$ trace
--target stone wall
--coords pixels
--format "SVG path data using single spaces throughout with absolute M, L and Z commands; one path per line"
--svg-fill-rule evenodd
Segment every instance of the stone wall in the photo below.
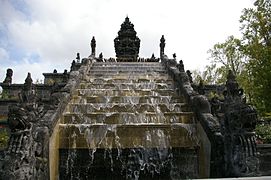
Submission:
M 257 147 L 259 153 L 260 167 L 260 172 L 262 176 L 271 176 L 271 144 L 258 144 Z

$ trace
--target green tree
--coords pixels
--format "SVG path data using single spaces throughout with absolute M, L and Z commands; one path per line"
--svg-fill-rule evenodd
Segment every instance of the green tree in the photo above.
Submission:
M 237 80 L 240 80 L 240 82 L 245 82 L 244 75 L 245 75 L 247 71 L 245 69 L 245 63 L 247 58 L 244 54 L 243 51 L 243 47 L 240 40 L 236 38 L 233 36 L 229 36 L 224 43 L 218 43 L 214 45 L 212 49 L 208 50 L 208 52 L 210 55 L 209 59 L 211 60 L 211 63 L 204 68 L 206 69 L 202 72 L 195 72 L 194 79 L 195 77 L 197 82 L 200 76 L 201 77 L 202 77 L 203 82 L 210 84 L 222 84 L 226 82 L 226 78 L 227 76 L 228 70 L 232 70 L 237 77 Z M 245 84 L 240 83 L 244 86 Z
M 253 103 L 257 106 L 258 110 L 263 113 L 271 112 L 271 94 L 270 96 L 271 88 L 271 0 L 256 0 L 254 4 L 255 8 L 248 8 L 244 9 L 243 13 L 240 20 L 241 26 L 241 30 L 243 34 L 242 40 L 244 49 L 243 50 L 244 54 L 249 57 L 247 64 L 247 71 L 251 79 L 250 83 L 252 99 Z

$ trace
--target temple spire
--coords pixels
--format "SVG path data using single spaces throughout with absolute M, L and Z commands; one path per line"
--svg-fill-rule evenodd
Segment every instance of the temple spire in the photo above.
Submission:
M 137 61 L 137 58 L 139 53 L 140 43 L 140 39 L 136 36 L 137 32 L 134 30 L 134 26 L 130 21 L 129 17 L 127 16 L 126 15 L 125 21 L 121 24 L 121 28 L 118 33 L 118 36 L 115 38 L 114 43 L 117 60 L 118 61 Z

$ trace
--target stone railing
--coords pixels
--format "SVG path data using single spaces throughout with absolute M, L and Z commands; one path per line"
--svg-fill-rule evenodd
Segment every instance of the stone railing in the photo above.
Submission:
M 178 88 L 179 94 L 184 96 L 187 102 L 191 107 L 197 119 L 200 123 L 206 134 L 211 144 L 210 170 L 210 177 L 225 177 L 224 163 L 225 165 L 224 158 L 224 146 L 223 137 L 221 133 L 220 123 L 219 123 L 218 119 L 211 114 L 210 105 L 207 98 L 205 96 L 201 95 L 193 89 L 191 85 L 190 80 L 187 74 L 184 70 L 183 67 L 178 65 L 175 59 L 169 59 L 164 55 L 161 60 L 162 63 L 165 67 L 169 74 L 173 79 L 176 87 Z
M 198 92 L 193 89 L 191 83 L 192 81 L 190 76 L 189 78 L 190 73 L 184 71 L 184 66 L 182 61 L 178 64 L 175 59 L 169 59 L 164 54 L 162 57 L 162 63 L 168 71 L 168 73 L 173 79 L 180 95 L 183 95 L 195 114 L 196 118 L 200 123 L 210 142 L 211 147 L 210 168 L 210 177 L 230 177 L 253 176 L 259 176 L 259 162 L 256 144 L 255 127 L 257 120 L 257 112 L 251 105 L 247 104 L 243 95 L 243 89 L 240 88 L 232 71 L 229 71 L 226 84 L 224 87 L 223 96 L 224 96 L 222 100 L 213 98 L 210 102 L 203 93 L 199 93 L 202 89 Z M 219 89 L 219 93 L 223 90 Z

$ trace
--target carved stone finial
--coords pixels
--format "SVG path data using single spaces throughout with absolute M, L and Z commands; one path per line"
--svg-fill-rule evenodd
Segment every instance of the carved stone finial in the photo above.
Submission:
M 163 34 L 160 40 L 160 56 L 162 57 L 164 55 L 165 41 L 164 35 Z
M 186 72 L 188 76 L 190 83 L 193 83 L 192 73 L 188 70 Z
M 174 52 L 173 57 L 175 60 L 177 56 L 176 57 L 176 53 L 175 54 Z
M 27 87 L 31 87 L 33 82 L 33 81 L 31 77 L 31 73 L 28 72 L 28 74 L 25 80 L 24 86 Z
M 243 89 L 239 89 L 239 86 L 237 80 L 236 82 L 236 77 L 233 72 L 234 71 L 230 70 L 228 72 L 226 85 L 227 91 L 224 93 L 228 93 L 225 95 L 235 98 L 235 97 L 243 95 Z
M 101 52 L 99 55 L 99 62 L 103 62 L 103 54 Z
M 80 61 L 80 53 L 77 53 L 76 58 L 78 64 Z
M 136 36 L 137 32 L 135 31 L 134 26 L 130 21 L 128 17 L 126 17 L 124 22 L 121 24 L 121 28 L 118 33 L 118 35 L 114 40 L 114 44 L 115 48 L 116 56 L 118 59 L 118 61 L 123 61 L 121 60 L 130 61 L 137 61 L 137 58 L 139 53 L 140 43 L 140 39 Z
M 76 64 L 75 60 L 74 59 L 71 64 L 70 72 L 71 71 L 75 71 L 76 69 L 75 65 L 76 67 L 75 63 Z
M 94 58 L 95 57 L 96 51 L 96 41 L 94 35 L 91 41 L 91 54 Z
M 180 72 L 185 72 L 184 67 L 183 61 L 181 60 L 180 60 L 178 65 L 177 63 L 177 68 L 178 68 Z
M 3 83 L 12 84 L 12 82 L 13 70 L 9 68 L 8 70 L 7 68 L 6 76 L 3 82 Z

